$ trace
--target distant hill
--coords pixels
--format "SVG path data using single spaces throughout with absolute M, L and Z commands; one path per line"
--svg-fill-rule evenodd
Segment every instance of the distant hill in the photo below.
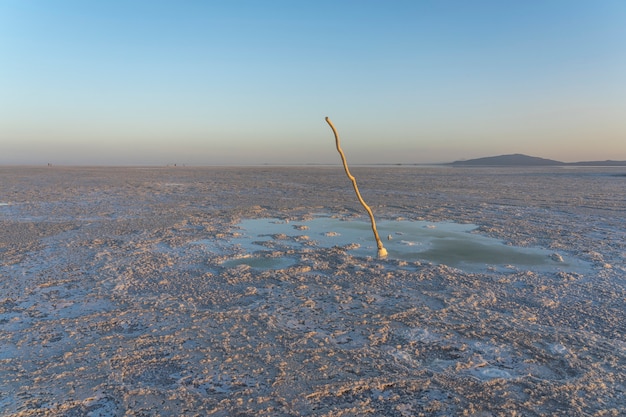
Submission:
M 481 158 L 462 161 L 456 161 L 451 163 L 450 165 L 459 166 L 556 166 L 565 165 L 565 163 L 559 161 L 529 156 L 521 154 L 513 154 L 509 155 L 505 155 Z
M 567 163 L 559 161 L 520 154 L 510 154 L 490 157 L 486 157 L 461 161 L 457 161 L 447 164 L 454 166 L 498 166 L 502 167 L 525 166 L 626 166 L 626 161 L 614 161 L 610 160 L 602 161 L 588 161 Z

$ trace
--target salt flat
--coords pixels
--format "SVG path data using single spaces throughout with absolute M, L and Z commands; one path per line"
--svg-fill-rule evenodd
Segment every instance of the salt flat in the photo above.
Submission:
M 400 167 L 352 167 L 363 197 L 373 209 L 382 235 L 393 237 L 389 244 L 419 245 L 393 226 L 422 223 L 434 229 L 446 223 L 465 225 L 471 236 L 454 251 L 491 238 L 514 251 L 551 254 L 551 261 L 524 264 L 505 258 L 470 267 L 447 258 L 393 257 L 378 260 L 368 247 L 371 232 L 365 227 L 357 243 L 331 239 L 347 232 L 323 218 L 360 226 L 368 221 L 341 167 L 79 168 L 49 167 L 0 167 L 0 416 L 202 416 L 206 415 L 329 416 L 352 415 L 405 416 L 620 416 L 626 408 L 626 179 L 623 168 L 498 168 Z M 250 230 L 261 222 L 269 230 Z

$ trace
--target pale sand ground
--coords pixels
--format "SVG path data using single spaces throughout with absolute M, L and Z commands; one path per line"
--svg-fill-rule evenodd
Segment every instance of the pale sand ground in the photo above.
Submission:
M 591 267 L 581 272 L 541 271 L 519 268 L 471 273 L 441 265 L 352 256 L 344 247 L 325 248 L 313 245 L 273 253 L 297 261 L 285 270 L 259 270 L 242 265 L 228 269 L 221 264 L 236 254 L 231 244 L 239 219 L 273 217 L 298 222 L 316 213 L 367 219 L 340 167 L 272 168 L 0 168 L 0 415 L 35 416 L 209 415 L 326 416 L 365 415 L 394 416 L 607 416 L 626 415 L 626 180 L 621 169 L 542 169 L 352 168 L 363 195 L 378 218 L 477 223 L 479 233 L 520 246 L 537 246 L 588 262 Z M 196 243 L 209 238 L 213 246 Z

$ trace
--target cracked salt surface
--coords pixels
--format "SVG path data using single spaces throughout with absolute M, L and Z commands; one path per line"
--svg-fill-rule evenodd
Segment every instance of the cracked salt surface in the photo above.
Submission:
M 477 226 L 472 224 L 460 224 L 449 222 L 434 222 L 398 220 L 376 222 L 380 236 L 387 236 L 384 245 L 391 259 L 432 262 L 475 272 L 487 270 L 526 268 L 534 270 L 582 271 L 588 269 L 588 264 L 571 256 L 564 257 L 556 252 L 540 248 L 518 247 L 505 244 L 500 240 L 476 234 Z M 223 266 L 231 267 L 243 264 L 262 269 L 279 269 L 288 267 L 296 263 L 296 259 L 263 256 L 263 252 L 271 254 L 271 249 L 296 249 L 318 247 L 328 248 L 336 246 L 346 247 L 348 253 L 354 256 L 367 257 L 376 253 L 376 245 L 372 236 L 370 223 L 356 220 L 345 221 L 335 217 L 319 216 L 312 219 L 301 221 L 285 221 L 274 218 L 266 219 L 244 219 L 236 225 L 241 229 L 232 239 L 232 244 L 239 246 L 246 254 L 226 261 Z M 210 246 L 211 242 L 207 240 L 199 241 Z
M 342 167 L 256 168 L 0 168 L 0 195 L 12 204 L 0 207 L 0 416 L 195 416 L 199 415 L 312 416 L 352 415 L 367 416 L 620 416 L 626 408 L 626 244 L 624 182 L 612 169 L 537 169 L 355 168 L 364 196 L 376 214 L 384 242 L 393 252 L 387 259 L 377 259 L 371 229 L 348 186 Z M 471 246 L 475 253 L 439 261 L 433 248 L 446 244 L 445 256 Z M 517 253 L 532 256 L 510 264 Z

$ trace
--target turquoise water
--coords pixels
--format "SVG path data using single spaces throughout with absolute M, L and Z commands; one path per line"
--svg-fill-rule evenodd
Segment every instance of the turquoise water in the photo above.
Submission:
M 583 265 L 580 261 L 540 248 L 517 247 L 506 244 L 499 240 L 477 234 L 477 225 L 448 222 L 394 221 L 378 221 L 377 228 L 390 259 L 430 262 L 470 270 L 504 267 L 577 269 Z M 289 266 L 296 261 L 288 257 L 280 258 L 262 256 L 263 252 L 319 247 L 328 248 L 336 246 L 345 247 L 348 254 L 361 257 L 376 256 L 377 248 L 369 222 L 358 220 L 343 220 L 331 217 L 317 217 L 311 220 L 292 222 L 268 218 L 243 220 L 237 226 L 240 230 L 239 235 L 231 241 L 246 252 L 246 256 L 224 262 L 225 267 L 243 264 L 262 269 L 277 269 Z

